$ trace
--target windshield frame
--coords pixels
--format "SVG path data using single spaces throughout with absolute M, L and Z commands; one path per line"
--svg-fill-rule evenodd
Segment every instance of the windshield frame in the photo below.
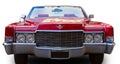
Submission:
M 78 6 L 36 6 L 32 7 L 32 8 L 29 13 L 27 17 L 27 18 L 31 18 L 30 17 L 34 9 L 35 8 L 39 8 L 52 7 L 73 7 L 80 8 L 82 13 L 83 13 L 84 17 L 84 18 L 88 18 L 87 14 L 85 12 L 82 7 Z M 78 18 L 79 18 L 79 17 L 78 16 Z

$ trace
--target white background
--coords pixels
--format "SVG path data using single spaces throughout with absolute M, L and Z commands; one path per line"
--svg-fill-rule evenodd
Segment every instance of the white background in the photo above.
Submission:
M 95 20 L 107 23 L 113 25 L 114 28 L 115 40 L 116 45 L 111 55 L 109 55 L 105 54 L 105 58 L 103 64 L 119 64 L 120 58 L 119 60 L 120 56 L 120 38 L 119 40 L 120 36 L 120 27 L 119 29 L 120 23 L 120 18 L 119 20 L 120 14 L 120 9 L 119 2 L 120 4 L 119 0 L 0 0 L 0 64 L 14 64 L 13 55 L 8 55 L 6 54 L 4 49 L 2 45 L 2 44 L 4 41 L 4 30 L 5 26 L 13 22 L 14 22 L 18 21 L 20 16 L 22 15 L 20 14 L 28 14 L 28 13 L 32 6 L 43 5 L 73 5 L 82 6 L 88 14 L 94 14 L 95 16 L 96 17 L 92 20 Z

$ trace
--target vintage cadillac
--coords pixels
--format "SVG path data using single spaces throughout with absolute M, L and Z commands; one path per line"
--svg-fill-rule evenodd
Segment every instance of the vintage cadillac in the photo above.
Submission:
M 110 25 L 102 22 L 94 21 L 90 20 L 95 16 L 91 15 L 87 16 L 84 10 L 79 6 L 36 6 L 32 8 L 30 12 L 27 16 L 22 16 L 19 22 L 16 22 L 8 25 L 5 29 L 5 41 L 3 44 L 8 55 L 9 54 L 14 54 L 15 62 L 17 64 L 26 64 L 28 56 L 29 55 L 33 55 L 41 58 L 56 59 L 60 60 L 74 58 L 78 58 L 84 55 L 89 55 L 89 59 L 91 64 L 95 63 L 96 64 L 101 64 L 103 60 L 104 56 L 104 53 L 110 54 L 112 52 L 114 45 L 114 34 L 113 27 Z

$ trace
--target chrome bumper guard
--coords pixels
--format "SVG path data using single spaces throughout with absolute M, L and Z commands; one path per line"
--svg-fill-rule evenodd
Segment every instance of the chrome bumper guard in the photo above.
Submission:
M 60 56 L 61 60 L 63 58 L 65 58 L 63 59 L 68 58 L 66 59 L 74 57 L 79 57 L 85 54 L 86 53 L 105 53 L 109 54 L 111 53 L 113 48 L 115 44 L 113 43 L 84 43 L 82 47 L 66 47 L 68 48 L 64 47 L 51 47 L 43 46 L 37 47 L 35 43 L 5 43 L 3 44 L 8 55 L 9 54 L 34 54 L 36 56 L 43 58 L 44 58 L 59 59 L 57 58 L 61 52 L 62 53 L 66 55 L 63 56 Z M 58 53 L 59 51 L 60 53 Z M 52 55 L 53 54 L 55 55 Z

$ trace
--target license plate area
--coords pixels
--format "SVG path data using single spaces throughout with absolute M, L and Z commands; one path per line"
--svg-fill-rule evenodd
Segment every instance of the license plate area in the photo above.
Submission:
M 55 50 L 53 51 L 51 51 L 51 58 L 68 58 L 69 56 L 69 52 L 67 51 L 59 50 L 61 51 L 56 50 L 58 51 Z

